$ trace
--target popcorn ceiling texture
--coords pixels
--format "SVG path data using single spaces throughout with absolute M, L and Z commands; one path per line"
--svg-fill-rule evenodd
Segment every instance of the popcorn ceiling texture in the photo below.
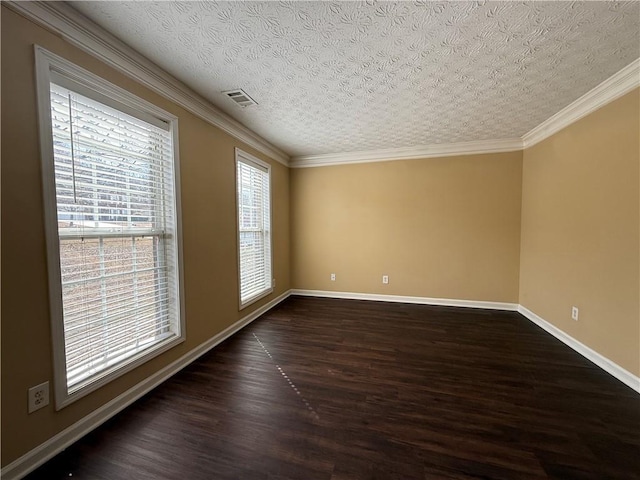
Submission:
M 640 2 L 464 2 L 442 3 L 423 1 L 391 3 L 311 2 L 73 2 L 74 7 L 182 81 L 243 124 L 293 156 L 395 148 L 470 141 L 520 137 L 640 56 Z M 241 87 L 260 104 L 243 110 L 219 92 Z

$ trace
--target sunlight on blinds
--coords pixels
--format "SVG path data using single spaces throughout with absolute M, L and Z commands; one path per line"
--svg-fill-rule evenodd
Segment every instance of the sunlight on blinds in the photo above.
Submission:
M 172 137 L 169 131 L 52 83 L 50 93 L 63 309 L 67 386 L 70 394 L 113 366 L 168 338 L 179 335 L 175 265 L 176 247 Z
M 240 291 L 241 303 L 245 303 L 260 295 L 266 290 L 271 288 L 271 252 L 269 171 L 259 165 L 239 160 L 237 166 L 239 245 L 240 273 Z

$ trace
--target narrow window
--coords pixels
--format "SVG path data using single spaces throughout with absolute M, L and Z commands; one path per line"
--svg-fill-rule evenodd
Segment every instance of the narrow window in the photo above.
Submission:
M 270 212 L 271 207 L 270 194 L 270 165 L 236 148 L 238 225 L 240 296 L 240 308 L 244 307 L 272 292 L 271 243 L 271 235 Z
M 55 362 L 56 406 L 60 408 L 184 339 L 180 274 L 176 141 L 177 119 L 127 92 L 41 49 L 36 49 L 37 60 L 49 277 Z

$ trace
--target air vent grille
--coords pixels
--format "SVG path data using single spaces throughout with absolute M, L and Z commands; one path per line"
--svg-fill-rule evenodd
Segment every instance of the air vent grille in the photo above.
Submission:
M 253 105 L 257 105 L 257 102 L 251 98 L 248 94 L 241 89 L 234 90 L 221 92 L 228 96 L 232 100 L 240 106 L 245 107 Z

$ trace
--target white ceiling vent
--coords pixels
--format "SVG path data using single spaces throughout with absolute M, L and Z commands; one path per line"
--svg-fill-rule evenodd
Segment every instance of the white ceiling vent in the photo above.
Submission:
M 241 89 L 234 90 L 221 92 L 226 95 L 239 105 L 245 107 L 253 105 L 257 105 L 257 102 L 251 98 L 248 94 Z

